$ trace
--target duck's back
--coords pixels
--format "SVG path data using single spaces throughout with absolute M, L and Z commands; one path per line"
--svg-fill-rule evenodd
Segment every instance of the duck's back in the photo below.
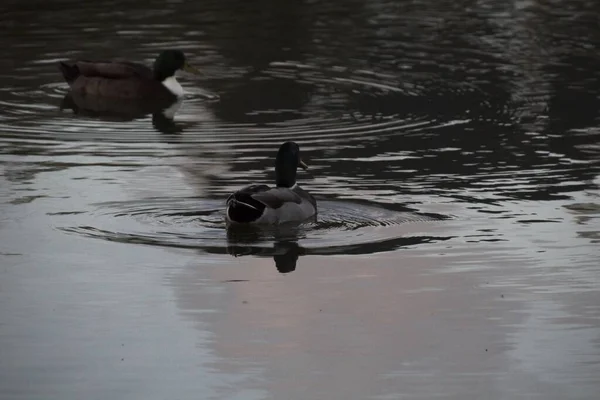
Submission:
M 295 221 L 301 221 L 313 216 L 316 212 L 316 201 L 312 195 L 297 185 L 293 188 L 277 187 L 273 188 L 253 194 L 252 198 L 267 206 L 266 207 L 261 217 L 257 222 L 266 223 L 283 223 Z
M 304 199 L 316 210 L 317 206 L 317 202 L 313 195 L 299 186 L 296 186 L 293 190 L 301 197 Z
M 116 79 L 136 78 L 153 79 L 153 73 L 151 69 L 143 64 L 120 60 L 102 60 L 98 61 L 80 60 L 70 64 L 77 67 L 81 75 L 88 77 L 102 77 Z
M 152 71 L 142 64 L 124 61 L 91 61 L 83 60 L 72 62 L 61 62 L 60 66 L 64 77 L 73 91 L 84 94 L 124 98 L 170 98 L 174 97 L 162 83 L 154 79 Z

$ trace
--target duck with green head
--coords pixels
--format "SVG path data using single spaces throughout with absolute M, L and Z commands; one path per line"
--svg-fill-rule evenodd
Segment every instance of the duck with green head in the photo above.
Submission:
M 307 169 L 307 166 L 300 157 L 299 145 L 294 142 L 289 141 L 282 144 L 279 149 L 275 160 L 276 187 L 272 187 L 262 184 L 255 184 L 247 186 L 231 194 L 226 201 L 226 219 L 228 223 L 237 224 L 279 224 L 289 222 L 301 222 L 315 215 L 317 211 L 317 202 L 312 195 L 300 187 L 296 181 L 297 167 Z
M 183 52 L 179 50 L 164 50 L 157 56 L 152 69 L 142 64 L 128 61 L 89 61 L 85 60 L 73 61 L 61 61 L 59 65 L 65 80 L 69 85 L 72 91 L 80 94 L 89 95 L 135 99 L 158 100 L 158 99 L 173 100 L 182 97 L 184 93 L 182 88 L 175 77 L 177 71 L 182 70 L 199 75 L 199 71 L 188 63 Z

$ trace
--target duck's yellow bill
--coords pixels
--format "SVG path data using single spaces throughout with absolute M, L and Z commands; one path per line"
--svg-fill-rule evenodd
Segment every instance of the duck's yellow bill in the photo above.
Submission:
M 202 73 L 195 67 L 191 65 L 187 62 L 185 62 L 183 67 L 182 69 L 187 72 L 197 75 L 201 75 Z

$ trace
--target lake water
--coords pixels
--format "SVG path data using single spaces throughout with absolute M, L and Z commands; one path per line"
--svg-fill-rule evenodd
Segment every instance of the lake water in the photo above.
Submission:
M 5 399 L 529 399 L 596 399 L 600 388 L 600 9 L 598 1 L 492 1 L 238 1 L 13 1 L 2 2 L 0 77 L 0 398 Z M 171 120 L 160 113 L 146 114 L 123 102 L 74 103 L 57 67 L 58 60 L 120 58 L 149 63 L 164 48 L 180 48 L 204 76 L 178 75 L 187 94 Z M 319 200 L 318 219 L 296 227 L 231 233 L 223 222 L 224 201 L 231 192 L 248 183 L 273 183 L 273 155 L 285 140 L 296 140 L 309 170 L 299 172 L 299 183 Z

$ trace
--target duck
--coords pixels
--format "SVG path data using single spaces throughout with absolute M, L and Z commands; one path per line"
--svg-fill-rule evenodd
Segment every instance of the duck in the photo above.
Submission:
M 201 71 L 189 64 L 183 52 L 175 49 L 169 49 L 160 52 L 155 60 L 152 69 L 140 63 L 120 60 L 108 61 L 90 61 L 86 60 L 66 61 L 59 61 L 59 67 L 65 80 L 69 85 L 71 91 L 79 94 L 127 99 L 131 99 L 155 101 L 160 100 L 176 101 L 184 96 L 184 91 L 175 76 L 177 71 L 182 70 L 198 75 Z
M 275 159 L 275 168 L 276 182 L 274 187 L 264 184 L 251 184 L 236 191 L 229 196 L 226 201 L 226 222 L 231 225 L 247 224 L 274 225 L 290 222 L 302 222 L 316 215 L 317 211 L 317 203 L 315 198 L 308 192 L 299 186 L 296 180 L 298 166 L 308 170 L 307 164 L 301 159 L 299 145 L 292 141 L 287 141 L 280 146 Z

